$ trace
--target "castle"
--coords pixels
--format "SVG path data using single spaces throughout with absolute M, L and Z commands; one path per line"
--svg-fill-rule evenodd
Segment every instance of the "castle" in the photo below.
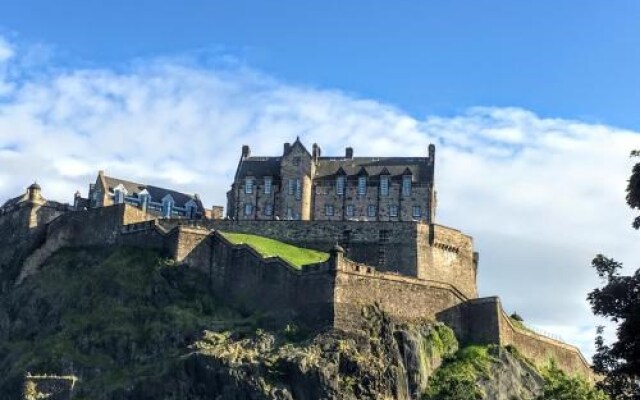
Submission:
M 417 221 L 432 222 L 435 211 L 434 171 L 435 167 L 435 145 L 429 145 L 427 157 L 354 157 L 353 148 L 347 147 L 343 157 L 322 157 L 320 145 L 313 144 L 311 154 L 298 138 L 293 144 L 285 142 L 282 157 L 252 157 L 249 146 L 244 146 L 231 189 L 228 193 L 227 216 L 237 220 L 319 220 L 340 221 L 349 220 L 372 221 Z
M 117 245 L 153 248 L 179 262 L 202 271 L 208 276 L 213 293 L 240 309 L 262 314 L 275 325 L 285 325 L 293 321 L 314 330 L 335 329 L 358 330 L 363 320 L 363 309 L 369 306 L 379 307 L 392 318 L 400 320 L 437 319 L 452 327 L 461 342 L 485 344 L 513 345 L 526 357 L 537 363 L 545 363 L 552 357 L 564 371 L 591 376 L 590 367 L 578 349 L 560 341 L 515 325 L 505 313 L 498 297 L 478 298 L 477 282 L 478 256 L 474 251 L 472 238 L 455 229 L 436 224 L 432 219 L 435 210 L 434 169 L 435 147 L 429 146 L 429 158 L 353 158 L 351 149 L 340 158 L 323 158 L 317 145 L 309 154 L 300 141 L 286 146 L 282 157 L 251 157 L 245 145 L 228 198 L 228 219 L 211 218 L 201 209 L 185 214 L 154 210 L 144 206 L 143 188 L 99 175 L 86 200 L 78 197 L 74 207 L 46 201 L 37 185 L 30 186 L 25 194 L 6 203 L 0 210 L 0 270 L 4 281 L 18 285 L 37 272 L 49 256 L 64 247 Z M 227 239 L 225 232 L 249 233 L 329 253 L 329 260 L 297 268 L 278 257 L 264 257 L 247 244 L 234 244 Z M 397 217 L 381 212 L 397 205 L 399 211 Z M 427 212 L 417 217 L 412 210 L 416 205 Z M 366 177 L 364 194 L 360 197 L 362 176 Z M 372 202 L 377 215 L 370 217 L 368 211 Z M 353 204 L 353 219 L 347 212 L 346 206 Z M 156 201 L 165 198 L 146 190 Z M 324 212 L 333 205 L 334 216 Z M 179 207 L 186 210 L 187 199 Z

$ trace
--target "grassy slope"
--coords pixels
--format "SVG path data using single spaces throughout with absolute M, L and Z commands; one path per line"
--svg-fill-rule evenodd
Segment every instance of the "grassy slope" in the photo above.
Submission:
M 326 261 L 330 256 L 326 253 L 320 252 L 315 250 L 297 247 L 279 241 L 256 235 L 228 232 L 221 232 L 226 239 L 235 244 L 246 244 L 252 247 L 262 255 L 266 257 L 278 256 L 291 264 L 298 269 L 307 264 L 322 262 Z

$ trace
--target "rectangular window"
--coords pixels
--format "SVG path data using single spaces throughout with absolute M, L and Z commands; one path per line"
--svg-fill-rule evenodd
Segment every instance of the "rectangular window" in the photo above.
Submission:
M 339 195 L 344 195 L 345 183 L 345 177 L 343 176 L 338 176 L 336 180 L 336 193 Z
M 267 194 L 271 194 L 272 188 L 272 178 L 270 177 L 265 177 L 264 184 L 264 193 Z
M 288 182 L 288 195 L 294 195 L 295 191 L 295 182 L 297 182 L 293 179 L 289 179 Z
M 380 182 L 380 195 L 383 196 L 388 196 L 389 194 L 389 177 L 387 176 L 382 176 Z
M 350 204 L 346 206 L 346 215 L 349 217 L 353 217 L 355 213 L 354 205 Z
M 245 181 L 245 192 L 246 194 L 250 194 L 253 193 L 253 178 L 246 178 Z
M 360 196 L 364 196 L 366 193 L 366 188 L 367 182 L 366 177 L 362 176 L 358 178 L 358 195 Z
M 300 179 L 296 179 L 295 183 L 296 187 L 295 192 L 295 196 L 296 200 L 300 200 L 301 198 L 301 183 Z
M 417 218 L 421 217 L 421 207 L 419 206 L 413 206 L 412 211 L 412 215 Z
M 325 205 L 325 215 L 328 216 L 333 216 L 334 214 L 334 206 L 332 205 Z
M 398 206 L 396 205 L 390 205 L 389 208 L 389 216 L 392 217 L 397 217 L 398 215 Z
M 405 175 L 404 177 L 403 175 L 402 188 L 402 195 L 405 196 L 410 196 L 411 194 L 412 179 L 411 175 Z
M 368 207 L 368 211 L 367 215 L 370 217 L 375 217 L 376 215 L 376 209 L 375 205 L 369 205 Z
M 271 204 L 266 204 L 264 210 L 264 214 L 267 216 L 272 216 L 273 214 L 273 205 Z
M 291 207 L 288 207 L 287 210 L 287 220 L 292 220 L 293 218 L 293 211 Z
M 246 203 L 244 207 L 244 214 L 245 216 L 249 216 L 252 215 L 253 211 L 253 204 L 249 203 Z

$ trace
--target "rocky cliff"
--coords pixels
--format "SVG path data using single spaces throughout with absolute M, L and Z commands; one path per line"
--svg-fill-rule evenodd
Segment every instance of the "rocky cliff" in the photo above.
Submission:
M 367 324 L 357 331 L 306 332 L 293 324 L 278 330 L 269 329 L 268 319 L 260 315 L 248 315 L 221 305 L 222 301 L 211 296 L 207 277 L 199 272 L 162 258 L 153 251 L 130 248 L 85 248 L 64 250 L 52 255 L 37 274 L 0 295 L 0 391 L 2 398 L 99 399 L 387 399 L 532 399 L 545 394 L 551 380 L 511 349 L 468 346 L 461 349 L 451 329 L 429 320 L 407 324 L 391 320 L 375 307 L 362 309 Z M 585 383 L 577 381 L 590 397 L 593 392 Z

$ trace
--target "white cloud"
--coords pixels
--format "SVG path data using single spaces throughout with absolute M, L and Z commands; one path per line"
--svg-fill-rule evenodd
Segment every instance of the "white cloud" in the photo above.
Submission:
M 254 154 L 280 154 L 283 142 L 300 137 L 309 145 L 315 141 L 323 147 L 323 154 L 342 154 L 345 146 L 353 146 L 357 155 L 426 155 L 429 142 L 437 143 L 437 182 L 439 193 L 439 222 L 471 233 L 481 254 L 479 280 L 482 295 L 501 295 L 506 309 L 520 313 L 530 324 L 555 330 L 590 353 L 594 320 L 585 301 L 586 293 L 597 284 L 594 273 L 588 266 L 595 253 L 604 252 L 627 262 L 631 266 L 640 266 L 638 255 L 633 253 L 637 232 L 630 230 L 631 214 L 624 202 L 624 190 L 632 162 L 627 158 L 631 149 L 640 147 L 640 136 L 637 132 L 568 120 L 544 118 L 520 108 L 474 108 L 454 117 L 430 116 L 420 121 L 389 105 L 332 91 L 288 85 L 246 68 L 207 69 L 170 59 L 140 61 L 120 72 L 107 69 L 49 69 L 39 64 L 37 74 L 23 74 L 20 80 L 2 74 L 19 50 L 0 38 L 0 87 L 12 88 L 0 102 L 0 200 L 19 194 L 35 178 L 42 184 L 46 197 L 69 201 L 76 189 L 84 190 L 100 168 L 111 174 L 200 194 L 208 204 L 225 204 L 225 193 L 232 178 L 242 144 L 250 144 Z

